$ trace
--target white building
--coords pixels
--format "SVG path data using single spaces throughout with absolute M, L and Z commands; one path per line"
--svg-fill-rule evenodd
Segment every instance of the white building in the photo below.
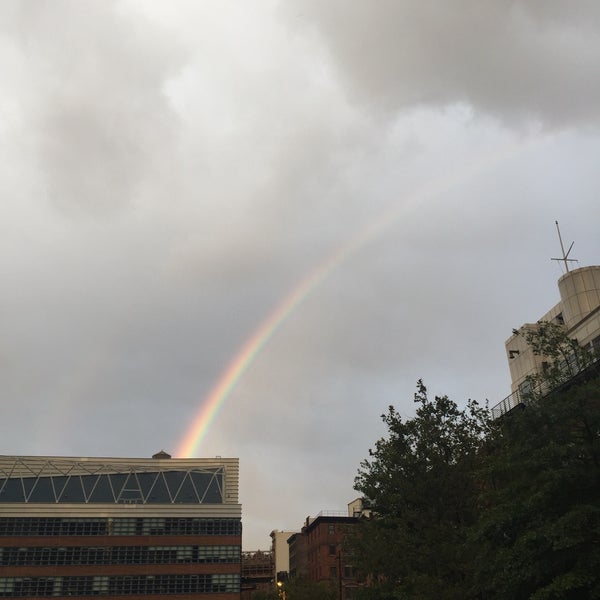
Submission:
M 558 282 L 560 301 L 534 323 L 525 323 L 521 329 L 535 330 L 541 321 L 559 324 L 570 338 L 577 340 L 580 346 L 588 348 L 600 356 L 600 266 L 588 266 L 569 271 L 560 278 Z M 525 392 L 530 377 L 544 372 L 545 356 L 535 354 L 522 335 L 512 335 L 505 343 L 511 378 L 511 395 L 492 409 L 493 417 L 500 416 L 521 402 L 520 394 Z
M 272 541 L 272 550 L 274 565 L 274 579 L 277 580 L 277 573 L 289 573 L 290 568 L 289 555 L 289 547 L 287 541 L 296 531 L 273 530 L 270 534 Z

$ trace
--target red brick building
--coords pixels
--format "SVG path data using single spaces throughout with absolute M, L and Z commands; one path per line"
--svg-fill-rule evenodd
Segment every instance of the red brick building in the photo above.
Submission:
M 356 525 L 358 518 L 343 512 L 322 511 L 314 518 L 307 518 L 305 524 L 300 533 L 293 536 L 287 541 L 290 545 L 290 573 L 300 577 L 304 577 L 314 582 L 329 582 L 340 590 L 340 600 L 350 600 L 357 585 L 351 558 L 344 547 L 344 540 L 350 529 Z

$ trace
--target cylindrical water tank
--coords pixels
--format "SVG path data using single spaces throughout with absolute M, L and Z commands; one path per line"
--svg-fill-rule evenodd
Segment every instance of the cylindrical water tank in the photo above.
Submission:
M 592 311 L 600 305 L 600 266 L 589 266 L 576 269 L 569 272 L 564 275 L 559 279 L 558 284 L 562 305 L 562 315 L 564 320 L 565 326 L 569 329 L 573 327 Z

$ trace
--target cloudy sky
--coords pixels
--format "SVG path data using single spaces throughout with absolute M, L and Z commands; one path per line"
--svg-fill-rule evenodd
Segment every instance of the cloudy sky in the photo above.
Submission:
M 0 408 L 2 454 L 148 456 L 161 449 L 176 453 L 208 394 L 249 339 L 299 286 L 326 264 L 332 266 L 270 336 L 221 407 L 197 451 L 202 456 L 240 456 L 245 549 L 268 548 L 271 529 L 298 529 L 307 515 L 344 507 L 357 495 L 351 486 L 359 464 L 384 430 L 380 416 L 391 403 L 409 418 L 416 379 L 423 378 L 431 394 L 447 394 L 461 405 L 468 397 L 496 404 L 511 390 L 503 343 L 513 328 L 537 319 L 559 299 L 556 282 L 561 273 L 555 219 L 580 266 L 600 263 L 600 5 L 594 0 L 438 0 L 228 0 L 210 1 L 4 0 L 0 5 Z

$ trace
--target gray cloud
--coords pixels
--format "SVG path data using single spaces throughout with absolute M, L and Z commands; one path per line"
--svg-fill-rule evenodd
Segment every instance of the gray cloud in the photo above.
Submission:
M 16 99 L 28 113 L 27 126 L 35 130 L 31 159 L 43 176 L 42 189 L 54 205 L 71 214 L 104 214 L 134 203 L 141 179 L 170 160 L 170 151 L 178 124 L 164 93 L 165 84 L 181 66 L 182 50 L 148 23 L 132 22 L 120 12 L 116 2 L 82 2 L 60 0 L 56 2 L 19 2 L 3 7 L 8 19 L 4 21 L 5 41 L 19 57 L 20 68 L 27 73 Z
M 600 103 L 600 84 L 595 74 L 600 67 L 598 36 L 600 32 L 600 9 L 594 1 L 584 1 L 569 5 L 559 2 L 541 2 L 461 0 L 457 2 L 420 2 L 416 0 L 347 3 L 340 1 L 299 0 L 286 6 L 292 27 L 312 27 L 330 52 L 331 62 L 342 78 L 350 96 L 364 105 L 386 111 L 396 111 L 420 105 L 435 107 L 465 103 L 508 123 L 536 120 L 549 127 L 568 125 L 597 120 Z
M 548 260 L 558 252 L 553 220 L 558 218 L 583 265 L 598 262 L 598 139 L 584 127 L 595 118 L 593 94 L 579 94 L 573 103 L 550 92 L 580 75 L 558 62 L 539 64 L 549 83 L 529 77 L 544 51 L 587 65 L 597 57 L 591 5 L 563 13 L 560 5 L 478 4 L 478 11 L 435 10 L 409 3 L 354 3 L 351 10 L 337 2 L 283 4 L 276 12 L 270 3 L 219 2 L 2 2 L 0 125 L 0 272 L 5 292 L 0 297 L 0 389 L 2 422 L 11 424 L 0 441 L 4 453 L 148 455 L 162 447 L 175 452 L 207 394 L 249 338 L 303 280 L 343 247 L 352 249 L 275 330 L 224 403 L 197 452 L 241 456 L 245 548 L 267 547 L 271 528 L 297 528 L 308 513 L 341 508 L 353 497 L 352 480 L 359 462 L 383 431 L 379 416 L 391 403 L 410 416 L 415 379 L 423 377 L 433 393 L 498 401 L 510 388 L 502 343 L 513 327 L 539 316 L 555 301 L 558 267 Z M 493 81 L 487 69 L 498 56 L 506 57 L 505 73 Z M 519 132 L 504 125 L 523 121 L 532 115 Z M 580 29 L 579 46 L 565 32 Z M 471 52 L 485 37 L 491 47 Z

